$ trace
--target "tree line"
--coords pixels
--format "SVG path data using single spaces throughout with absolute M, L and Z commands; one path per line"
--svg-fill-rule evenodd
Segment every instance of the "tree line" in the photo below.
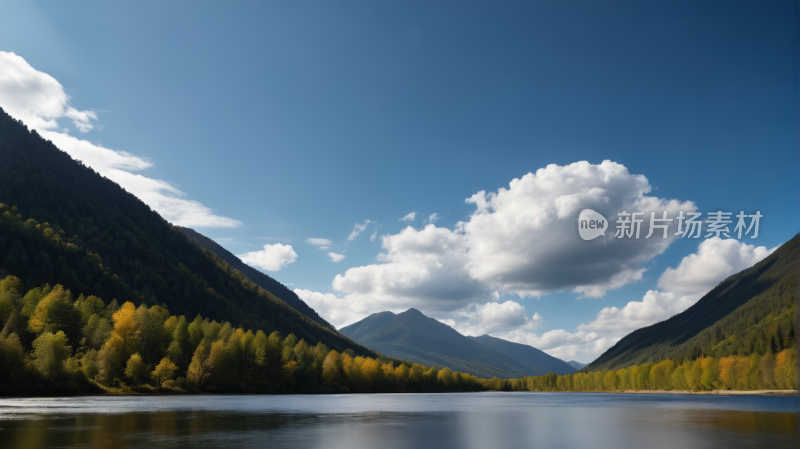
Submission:
M 61 285 L 46 285 L 27 290 L 19 278 L 8 276 L 0 282 L 0 322 L 3 326 L 0 336 L 0 391 L 7 393 L 62 391 L 96 391 L 251 392 L 274 393 L 309 392 L 475 391 L 485 389 L 480 380 L 471 375 L 387 358 L 358 356 L 351 348 L 340 352 L 319 342 L 314 346 L 292 334 L 283 337 L 279 332 L 252 331 L 197 316 L 192 321 L 183 316 L 172 315 L 163 307 L 143 304 L 137 307 L 130 301 L 120 305 L 114 300 L 107 304 L 97 296 L 75 296 Z
M 495 378 L 481 381 L 486 389 L 504 391 L 561 391 L 588 392 L 642 390 L 681 390 L 685 391 L 738 390 L 796 390 L 796 372 L 797 354 L 795 348 L 788 348 L 775 353 L 768 349 L 763 356 L 757 352 L 747 356 L 732 355 L 720 358 L 702 356 L 695 359 L 681 362 L 667 359 L 656 363 L 648 363 L 623 368 L 615 371 L 607 370 L 560 375 L 549 373 L 545 375 L 506 380 Z
M 313 392 L 388 392 L 405 391 L 428 392 L 497 390 L 502 391 L 554 391 L 703 390 L 726 389 L 746 390 L 795 388 L 796 350 L 792 348 L 746 356 L 704 357 L 680 362 L 669 360 L 632 366 L 614 371 L 605 370 L 561 375 L 553 373 L 516 379 L 479 379 L 469 374 L 380 357 L 375 358 L 356 355 L 351 349 L 341 352 L 328 348 L 322 341 L 313 346 L 292 334 L 282 337 L 280 333 L 246 330 L 198 316 L 190 321 L 184 316 L 171 315 L 164 307 L 112 302 L 106 304 L 100 297 L 80 295 L 76 298 L 61 285 L 45 285 L 28 290 L 17 277 L 8 276 L 0 282 L 0 389 L 3 393 L 91 391 L 255 392 L 268 393 Z

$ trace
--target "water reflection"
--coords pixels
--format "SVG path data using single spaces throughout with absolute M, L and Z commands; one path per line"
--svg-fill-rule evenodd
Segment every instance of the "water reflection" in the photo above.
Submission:
M 41 402 L 21 399 L 23 413 L 10 413 L 9 401 L 0 401 L 0 447 L 26 448 L 67 447 L 117 448 L 122 447 L 179 447 L 204 448 L 238 447 L 339 448 L 511 448 L 526 447 L 571 448 L 586 447 L 599 448 L 640 447 L 656 448 L 753 447 L 797 447 L 798 411 L 725 410 L 704 408 L 598 407 L 595 396 L 586 400 L 593 405 L 545 406 L 533 401 L 526 405 L 508 406 L 521 399 L 507 396 L 481 397 L 485 404 L 500 401 L 503 407 L 452 406 L 446 411 L 436 404 L 459 402 L 455 396 L 432 398 L 428 395 L 397 395 L 364 405 L 371 397 L 361 397 L 362 411 L 335 411 L 336 402 L 327 397 L 317 401 L 316 412 L 307 396 L 272 397 L 221 397 L 216 401 L 203 397 L 165 400 L 158 406 L 143 407 L 159 398 L 114 399 L 118 407 L 129 405 L 133 410 L 100 413 L 95 399 L 72 399 L 87 404 L 81 413 L 63 406 L 43 407 Z M 408 411 L 382 411 L 386 401 Z M 338 402 L 347 409 L 352 396 Z M 293 403 L 299 411 L 285 411 Z M 231 406 L 241 404 L 240 411 Z

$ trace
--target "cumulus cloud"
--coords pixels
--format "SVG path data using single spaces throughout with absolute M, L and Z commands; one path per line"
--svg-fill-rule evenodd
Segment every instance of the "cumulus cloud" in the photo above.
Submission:
M 695 204 L 647 196 L 652 189 L 646 177 L 632 174 L 622 165 L 609 161 L 596 165 L 583 161 L 564 166 L 551 165 L 511 181 L 509 188 L 489 193 L 481 191 L 466 200 L 477 208 L 468 221 L 458 227 L 468 241 L 470 249 L 467 269 L 473 278 L 502 291 L 516 293 L 523 297 L 539 296 L 553 291 L 570 290 L 588 297 L 602 297 L 606 292 L 640 280 L 645 270 L 644 264 L 663 252 L 675 238 L 674 233 L 678 223 L 670 223 L 668 238 L 644 238 L 650 223 L 649 212 L 668 211 L 669 216 L 676 216 L 679 211 L 695 211 Z M 619 212 L 643 212 L 642 239 L 616 239 L 612 231 L 589 243 L 577 238 L 577 215 L 583 208 L 590 208 L 603 213 L 610 223 L 614 223 Z
M 265 244 L 262 250 L 251 252 L 237 256 L 247 264 L 261 268 L 268 271 L 279 271 L 287 265 L 296 261 L 298 257 L 291 245 L 286 245 L 278 243 L 273 245 Z
M 545 332 L 540 335 L 522 330 L 516 330 L 505 333 L 494 334 L 495 337 L 533 346 L 553 356 L 564 360 L 579 359 L 591 361 L 620 340 L 622 336 L 610 335 L 603 335 L 597 332 L 579 331 L 572 333 L 562 329 L 556 329 Z
M 453 230 L 428 224 L 422 229 L 406 228 L 397 234 L 381 236 L 383 251 L 378 257 L 378 263 L 349 269 L 334 279 L 332 287 L 356 303 L 370 303 L 373 311 L 418 308 L 425 313 L 452 312 L 474 303 L 479 305 L 494 301 L 490 294 L 494 291 L 530 296 L 536 296 L 556 291 L 571 290 L 588 297 L 600 297 L 608 291 L 641 279 L 646 263 L 662 252 L 675 238 L 672 232 L 667 239 L 615 239 L 612 234 L 588 243 L 577 237 L 577 214 L 582 208 L 593 207 L 612 216 L 622 210 L 647 211 L 664 209 L 676 214 L 677 210 L 694 211 L 694 204 L 646 196 L 651 187 L 644 176 L 630 174 L 624 166 L 606 161 L 599 165 L 581 162 L 562 167 L 553 165 L 510 182 L 509 188 L 493 193 L 479 192 L 466 200 L 477 208 L 466 222 L 458 222 Z
M 10 115 L 36 130 L 46 139 L 50 140 L 60 149 L 120 185 L 143 201 L 172 223 L 183 226 L 202 227 L 234 227 L 242 224 L 237 220 L 215 215 L 211 209 L 196 201 L 184 198 L 186 194 L 173 185 L 161 180 L 149 178 L 135 172 L 153 168 L 150 161 L 123 151 L 109 149 L 69 135 L 59 124 L 59 120 L 68 119 L 81 134 L 88 132 L 96 127 L 97 115 L 92 111 L 79 111 L 69 105 L 69 99 L 60 83 L 50 75 L 36 70 L 21 57 L 13 53 L 0 51 L 0 106 Z
M 349 236 L 348 235 L 348 240 L 350 241 L 354 240 L 357 236 L 365 230 L 369 224 L 374 223 L 374 221 L 367 219 L 362 224 L 358 223 L 355 224 L 353 230 Z
M 371 313 L 369 308 L 363 308 L 364 304 L 351 304 L 347 299 L 339 297 L 330 293 L 323 293 L 297 288 L 293 290 L 300 298 L 338 329 L 358 321 Z
M 467 255 L 467 249 L 464 239 L 449 230 L 429 224 L 419 231 L 409 226 L 396 235 L 387 235 L 380 237 L 385 251 L 377 256 L 379 263 L 347 269 L 344 275 L 337 275 L 333 282 L 333 289 L 346 294 L 352 305 L 370 305 L 372 312 L 387 310 L 402 311 L 414 306 L 425 313 L 437 311 L 455 311 L 473 302 L 480 303 L 488 301 L 491 292 L 470 277 L 464 268 Z
M 658 284 L 660 288 L 673 292 L 694 293 L 704 293 L 710 290 L 727 277 L 752 266 L 766 257 L 778 248 L 767 249 L 763 246 L 757 247 L 732 239 L 722 239 L 713 237 L 703 241 L 699 246 L 698 252 L 685 257 L 677 268 L 667 268 L 660 278 Z
M 506 332 L 518 329 L 538 329 L 542 324 L 542 317 L 536 312 L 530 319 L 527 315 L 525 307 L 514 301 L 508 300 L 502 303 L 498 302 L 491 302 L 484 304 L 472 304 L 439 318 L 443 322 L 465 335 L 479 336 L 484 334 Z
M 343 260 L 346 256 L 343 254 L 338 254 L 333 252 L 329 252 L 328 255 L 333 262 L 337 263 Z
M 414 221 L 417 214 L 416 212 L 411 212 L 404 216 L 405 217 L 400 218 L 400 221 Z
M 438 213 L 433 213 L 427 218 L 427 222 L 430 223 L 434 223 L 440 218 Z

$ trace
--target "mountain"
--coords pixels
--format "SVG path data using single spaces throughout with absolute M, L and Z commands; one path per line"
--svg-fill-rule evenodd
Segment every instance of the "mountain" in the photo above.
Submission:
M 358 322 L 340 329 L 339 332 L 366 346 L 389 356 L 439 368 L 445 367 L 480 377 L 518 378 L 522 376 L 531 376 L 547 374 L 551 361 L 545 366 L 539 366 L 520 361 L 476 340 L 462 335 L 450 327 L 412 308 L 399 314 L 384 312 L 373 314 Z M 528 360 L 545 360 L 537 354 L 514 347 L 515 343 L 505 342 L 509 345 L 494 342 L 490 344 L 508 349 L 513 347 L 512 353 Z M 576 371 L 568 366 L 559 368 L 572 372 Z
M 273 278 L 253 268 L 246 264 L 237 257 L 211 239 L 190 228 L 175 226 L 178 230 L 191 239 L 200 246 L 211 251 L 220 257 L 232 267 L 240 271 L 250 280 L 281 299 L 296 310 L 315 321 L 319 324 L 332 330 L 336 329 L 326 321 L 313 309 L 301 299 L 291 290 Z
M 547 372 L 554 372 L 561 375 L 573 373 L 579 368 L 567 363 L 562 360 L 551 356 L 542 351 L 531 346 L 508 341 L 490 336 L 486 334 L 478 337 L 467 337 L 472 340 L 521 362 L 541 369 Z
M 571 360 L 567 362 L 565 362 L 576 370 L 580 370 L 582 368 L 587 365 L 587 364 L 575 361 L 576 360 Z
M 357 354 L 377 356 L 374 352 L 357 344 L 296 310 L 271 291 L 259 286 L 211 251 L 203 249 L 140 200 L 115 183 L 77 161 L 0 109 L 0 202 L 9 205 L 0 211 L 4 218 L 0 232 L 0 262 L 3 271 L 19 277 L 29 289 L 43 284 L 61 284 L 76 294 L 95 295 L 109 302 L 114 300 L 167 307 L 172 314 L 186 315 L 190 320 L 198 314 L 208 318 L 267 332 L 280 331 L 284 336 L 291 333 L 313 345 L 321 342 L 340 351 L 352 348 Z
M 664 321 L 632 332 L 582 370 L 587 371 L 619 368 L 667 359 L 680 360 L 692 359 L 703 355 L 717 358 L 734 355 L 764 354 L 768 351 L 776 352 L 795 345 L 796 281 L 800 257 L 800 233 L 761 262 L 724 280 L 687 310 Z

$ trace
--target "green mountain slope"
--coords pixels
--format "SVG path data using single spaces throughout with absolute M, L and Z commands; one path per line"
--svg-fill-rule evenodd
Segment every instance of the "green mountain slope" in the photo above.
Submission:
M 211 319 L 269 332 L 277 330 L 285 334 L 292 333 L 313 345 L 320 341 L 337 350 L 353 349 L 356 353 L 372 356 L 376 354 L 302 314 L 268 291 L 258 286 L 211 251 L 201 248 L 136 197 L 64 153 L 0 109 L 0 202 L 16 208 L 1 213 L 6 214 L 0 239 L 0 267 L 23 280 L 29 288 L 45 283 L 60 283 L 77 294 L 96 295 L 106 300 L 131 301 L 136 304 L 164 305 L 174 314 L 185 315 L 191 319 L 199 313 Z M 63 244 L 54 246 L 54 239 Z
M 481 377 L 517 378 L 523 376 L 544 375 L 548 370 L 521 362 L 515 359 L 462 335 L 450 327 L 412 308 L 400 314 L 385 312 L 374 314 L 357 323 L 340 329 L 341 333 L 364 345 L 389 356 L 439 368 L 447 367 L 455 371 L 459 371 Z
M 478 337 L 467 337 L 479 343 L 523 363 L 539 368 L 547 372 L 554 372 L 560 375 L 573 373 L 579 369 L 570 365 L 562 360 L 549 355 L 542 351 L 531 346 L 508 341 L 487 335 L 483 335 Z
M 292 291 L 278 281 L 267 275 L 249 266 L 243 262 L 237 257 L 211 239 L 190 228 L 176 226 L 183 234 L 192 239 L 200 246 L 211 251 L 220 257 L 233 268 L 240 271 L 249 279 L 266 290 L 280 298 L 294 309 L 305 315 L 315 321 L 319 324 L 332 330 L 336 329 L 322 318 L 314 309 L 309 306 Z
M 632 332 L 581 371 L 590 371 L 619 368 L 667 359 L 684 360 L 704 355 L 718 358 L 730 355 L 747 355 L 757 352 L 762 355 L 768 351 L 774 352 L 793 346 L 795 341 L 794 318 L 796 305 L 795 290 L 796 276 L 800 254 L 800 233 L 783 245 L 771 255 L 751 268 L 727 278 L 691 307 L 667 320 Z

